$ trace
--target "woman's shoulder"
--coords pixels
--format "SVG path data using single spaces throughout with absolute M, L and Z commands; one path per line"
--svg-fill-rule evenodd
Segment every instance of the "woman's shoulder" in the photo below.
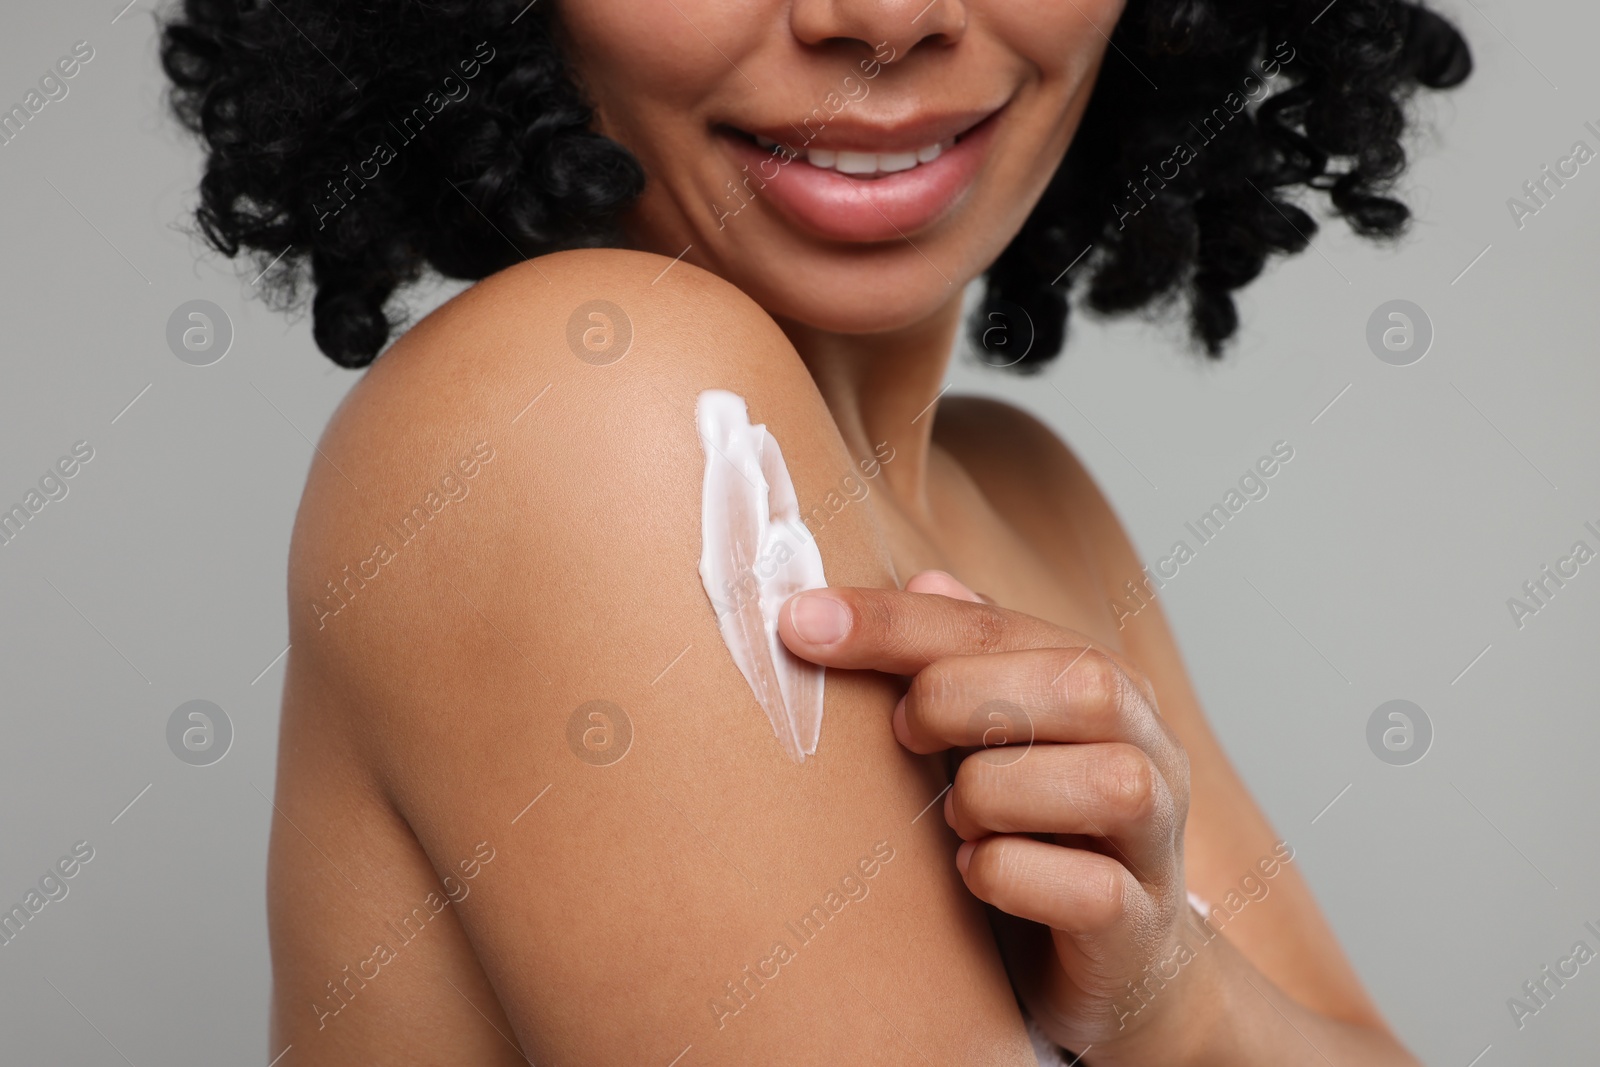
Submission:
M 593 522 L 595 507 L 623 505 L 623 498 L 662 476 L 669 459 L 700 456 L 693 420 L 695 396 L 704 388 L 729 388 L 750 399 L 752 419 L 825 411 L 801 360 L 774 321 L 737 287 L 692 264 L 640 251 L 583 248 L 532 258 L 476 283 L 418 321 L 374 362 L 341 402 L 317 446 L 298 514 L 291 553 L 291 585 L 303 596 L 326 588 L 324 570 L 340 568 L 351 553 L 371 554 L 374 533 L 394 529 L 423 502 L 451 504 L 452 495 L 495 484 L 451 523 L 468 540 L 521 520 L 516 510 L 537 498 L 539 515 Z M 496 536 L 474 547 L 479 556 L 504 542 Z
M 638 628 L 628 590 L 673 588 L 673 612 L 688 612 L 704 599 L 697 580 L 701 481 L 706 460 L 695 419 L 697 398 L 704 389 L 726 389 L 746 399 L 751 423 L 764 422 L 782 444 L 798 493 L 822 498 L 856 467 L 803 363 L 777 324 L 739 288 L 692 264 L 642 252 L 594 249 L 558 253 L 526 261 L 477 283 L 422 319 L 381 356 L 340 405 L 316 448 L 291 540 L 289 578 L 292 656 L 372 695 L 416 675 L 420 657 L 449 654 L 450 643 L 499 632 L 532 658 L 534 648 L 581 666 L 598 657 L 568 643 L 567 637 L 605 619 L 624 633 Z M 852 531 L 865 561 L 874 535 L 866 528 Z M 534 616 L 565 620 L 559 633 Z
M 1019 406 L 993 397 L 969 394 L 952 396 L 941 400 L 934 430 L 940 443 L 966 461 L 990 465 L 1009 455 L 1012 469 L 1021 476 L 1033 472 L 1046 476 L 1080 472 L 1083 468 L 1066 442 L 1042 419 Z M 1019 446 L 1027 450 L 1028 464 L 1017 464 Z
M 982 911 L 960 885 L 947 826 L 918 816 L 945 783 L 936 760 L 908 756 L 885 727 L 899 693 L 891 678 L 860 672 L 829 673 L 821 741 L 802 765 L 791 762 L 726 645 L 699 569 L 707 452 L 697 433 L 696 400 L 709 387 L 736 392 L 778 441 L 803 513 L 859 470 L 804 366 L 774 322 L 726 284 L 667 260 L 583 255 L 535 260 L 473 288 L 399 340 L 329 426 L 298 519 L 290 581 L 291 640 L 277 800 L 311 840 L 325 840 L 350 811 L 327 792 L 354 765 L 422 869 L 449 870 L 487 838 L 499 857 L 454 911 L 507 1018 L 532 1057 L 619 1063 L 646 1047 L 664 1063 L 689 1042 L 729 1063 L 760 1060 L 775 1033 L 791 1035 L 797 1059 L 864 1062 L 884 1039 L 877 1009 L 859 998 L 843 1005 L 817 965 L 843 965 L 887 1004 L 958 1003 L 959 1012 L 901 1017 L 906 1039 L 953 1062 L 1024 1063 L 1028 1044 Z M 866 508 L 847 508 L 812 532 L 830 584 L 888 586 L 894 574 Z M 812 914 L 833 928 L 842 886 L 864 900 L 852 871 L 876 847 L 895 864 L 872 883 L 870 908 L 789 966 L 810 938 L 784 925 Z M 285 831 L 283 855 L 305 863 L 301 883 L 285 859 L 278 899 L 286 931 L 305 928 L 298 885 L 309 884 L 320 858 Z M 376 858 L 356 875 L 378 901 L 407 897 Z M 596 1029 L 591 1008 L 624 987 L 631 1011 Z M 784 963 L 777 992 L 752 999 Z M 350 756 L 326 772 L 328 750 Z M 393 1000 L 391 1019 L 413 1016 Z
M 1100 546 L 1115 550 L 1127 540 L 1107 495 L 1071 446 L 1038 416 L 1007 402 L 984 396 L 962 395 L 941 400 L 935 428 L 936 441 L 961 465 L 1000 513 L 1029 540 L 1059 544 L 1062 529 L 1075 526 Z
M 758 335 L 770 343 L 783 338 L 775 323 L 740 288 L 693 264 L 644 251 L 614 248 L 583 248 L 533 257 L 474 283 L 411 326 L 375 362 L 349 394 L 331 426 L 367 414 L 391 415 L 391 406 L 421 405 L 437 409 L 442 388 L 447 398 L 522 384 L 540 372 L 551 382 L 580 378 L 610 367 L 621 377 L 639 363 L 637 353 L 659 343 L 674 344 L 699 336 L 703 341 L 729 330 Z M 715 358 L 720 349 L 709 345 L 689 345 L 677 353 L 680 363 Z

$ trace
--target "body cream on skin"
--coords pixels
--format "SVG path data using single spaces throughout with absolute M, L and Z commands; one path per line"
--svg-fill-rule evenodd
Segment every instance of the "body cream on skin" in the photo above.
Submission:
M 699 570 L 706 593 L 716 611 L 721 635 L 732 657 L 764 711 L 784 752 L 797 764 L 816 751 L 821 726 L 825 668 L 793 656 L 777 633 L 778 612 L 792 594 L 826 585 L 820 551 L 801 520 L 795 490 L 778 444 L 763 424 L 750 424 L 746 402 L 733 392 L 713 389 L 699 393 L 695 417 L 706 459 L 702 498 L 702 549 Z

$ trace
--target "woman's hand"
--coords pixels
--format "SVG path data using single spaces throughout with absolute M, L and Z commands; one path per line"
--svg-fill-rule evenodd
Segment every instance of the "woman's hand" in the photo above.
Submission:
M 1081 1052 L 1096 1045 L 1095 1063 L 1119 1045 L 1142 1044 L 1138 1032 L 1187 1033 L 1205 1013 L 1196 998 L 1205 980 L 1162 981 L 1157 994 L 1135 995 L 1149 975 L 1175 966 L 1179 925 L 1187 907 L 1183 869 L 1183 835 L 1189 795 L 1188 755 L 1157 712 L 1154 691 L 1135 667 L 1080 634 L 986 602 L 944 572 L 922 572 L 903 591 L 844 587 L 797 595 L 787 603 L 779 631 L 793 653 L 821 665 L 913 676 L 908 691 L 894 711 L 893 729 L 902 744 L 917 754 L 965 749 L 944 802 L 945 818 L 964 841 L 954 857 L 971 893 L 1004 912 L 1047 928 L 1016 926 L 1001 940 L 1013 978 L 1034 1020 L 1053 1041 Z

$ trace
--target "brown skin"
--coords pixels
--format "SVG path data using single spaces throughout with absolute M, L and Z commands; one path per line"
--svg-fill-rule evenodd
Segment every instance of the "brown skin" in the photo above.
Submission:
M 294 1064 L 727 1062 L 1032 1064 L 1011 982 L 1058 1040 L 1088 1043 L 1091 1064 L 1410 1063 L 1363 992 L 1293 864 L 1124 1029 L 1110 998 L 1174 943 L 1185 885 L 1218 902 L 1275 849 L 1275 837 L 1209 731 L 1158 604 L 1119 625 L 1106 604 L 1141 569 L 1115 514 L 1068 448 L 1031 417 L 993 402 L 937 398 L 959 322 L 959 291 L 1015 233 L 1066 147 L 1096 72 L 1119 3 L 756 2 L 591 0 L 565 9 L 579 75 L 596 90 L 603 128 L 640 154 L 652 182 L 628 229 L 632 248 L 547 255 L 483 281 L 413 327 L 352 390 L 324 434 L 295 526 L 289 579 L 291 635 L 268 877 L 275 988 L 272 1054 L 292 1043 Z M 723 645 L 697 572 L 703 455 L 693 427 L 694 397 L 708 387 L 735 390 L 781 442 L 804 511 L 825 510 L 813 529 L 832 588 L 850 589 L 858 623 L 839 646 L 806 654 L 849 668 L 829 670 L 821 745 L 803 765 L 789 764 Z M 804 113 L 851 66 L 888 40 L 894 51 L 861 114 L 886 121 L 908 109 L 1011 101 L 971 195 L 909 242 L 852 246 L 814 240 L 756 201 L 722 230 L 704 206 L 726 177 L 710 124 Z M 978 752 L 962 761 L 947 815 L 971 849 L 935 813 L 971 709 L 995 697 L 1026 703 L 1043 729 L 1026 757 L 1005 768 Z M 576 358 L 565 329 L 576 308 L 599 298 L 620 306 L 633 331 L 625 357 L 603 366 Z M 621 761 L 595 767 L 567 742 L 573 713 L 597 698 L 622 707 L 633 736 Z M 789 925 L 827 899 L 821 931 L 801 940 Z M 869 490 L 836 507 L 846 477 Z M 1063 664 L 1077 685 L 1039 686 Z M 409 540 L 392 529 L 422 503 Z M 747 982 L 742 1010 L 726 984 Z
M 354 389 L 327 429 L 296 525 L 290 576 L 291 640 L 269 888 L 276 979 L 274 1052 L 291 1041 L 302 1063 L 394 1062 L 517 1063 L 516 1045 L 536 1063 L 668 1062 L 690 1044 L 699 1063 L 753 1063 L 786 1044 L 790 1063 L 900 1063 L 920 1052 L 940 1062 L 1027 1064 L 1020 1015 L 980 904 L 962 887 L 949 830 L 929 807 L 944 785 L 942 762 L 903 753 L 887 723 L 901 687 L 874 672 L 837 672 L 828 682 L 823 746 L 801 767 L 788 762 L 723 645 L 697 572 L 703 458 L 692 418 L 696 394 L 714 385 L 737 391 L 780 440 L 800 497 L 810 507 L 862 469 L 840 438 L 805 366 L 776 325 L 733 286 L 683 262 L 652 284 L 670 260 L 623 250 L 554 254 L 484 281 L 414 328 Z M 817 533 L 830 578 L 891 589 L 897 582 L 878 504 L 898 453 L 884 465 L 868 496 L 833 515 Z M 355 574 L 390 529 L 481 439 L 495 450 L 462 499 L 448 503 L 331 617 L 317 610 L 347 563 Z M 598 292 L 627 310 L 635 335 L 625 359 L 602 368 L 575 359 L 565 340 L 568 315 Z M 635 735 L 623 760 L 591 767 L 567 747 L 569 719 L 596 698 L 622 705 Z M 390 929 L 484 841 L 497 851 L 459 902 L 444 907 L 402 948 Z M 881 842 L 894 853 L 853 901 L 804 946 L 787 930 Z M 795 955 L 737 1016 L 718 1018 L 707 1005 L 782 939 Z M 398 951 L 329 1018 L 326 983 L 369 958 L 380 941 Z
M 913 677 L 892 719 L 897 739 L 912 752 L 978 749 L 961 760 L 944 804 L 945 819 L 963 839 L 955 860 L 973 894 L 1034 927 L 1013 926 L 1007 962 L 1035 1019 L 1057 1042 L 1074 1049 L 1093 1049 L 1092 1064 L 1307 1062 L 1395 1062 L 1388 1037 L 1267 995 L 1259 970 L 1197 927 L 1184 928 L 1183 830 L 1189 796 L 1190 764 L 1176 731 L 1156 711 L 1153 681 L 1114 647 L 986 601 L 943 571 L 914 575 L 903 592 L 848 588 L 794 597 L 779 622 L 786 645 L 816 663 Z M 1169 976 L 1177 979 L 1157 989 L 1147 1012 L 1126 988 L 1151 971 Z M 1287 1047 L 1275 1015 L 1298 1028 L 1303 1045 Z M 997 699 L 1008 702 L 998 718 L 972 714 Z M 1255 985 L 1260 1003 L 1229 1000 L 1247 984 Z M 1371 1007 L 1357 1001 L 1352 1016 L 1371 1020 Z M 1180 929 L 1191 952 L 1179 958 Z

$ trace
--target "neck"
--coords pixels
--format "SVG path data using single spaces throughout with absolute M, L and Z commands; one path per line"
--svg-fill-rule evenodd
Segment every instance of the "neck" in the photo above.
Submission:
M 958 290 L 941 308 L 923 320 L 892 331 L 870 334 L 836 334 L 780 317 L 775 318 L 807 366 L 851 453 L 859 459 L 871 457 L 882 443 L 893 449 L 894 462 L 883 465 L 880 482 L 898 505 L 914 516 L 927 514 L 928 465 L 931 436 L 939 396 L 961 322 L 961 294 Z

